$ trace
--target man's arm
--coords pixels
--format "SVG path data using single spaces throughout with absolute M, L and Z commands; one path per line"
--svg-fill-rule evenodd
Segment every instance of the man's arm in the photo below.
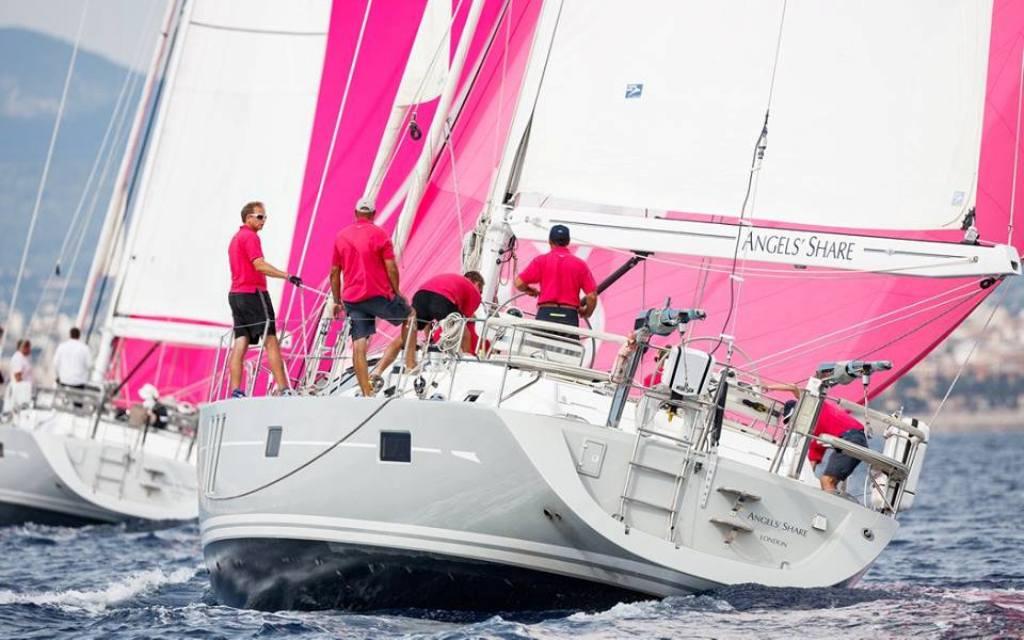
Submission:
M 276 278 L 285 279 L 290 278 L 290 274 L 279 269 L 278 269 L 260 257 L 255 259 L 252 263 L 254 268 L 259 272 L 265 275 Z
M 528 264 L 526 268 L 517 275 L 514 282 L 516 289 L 533 297 L 539 296 L 540 290 L 532 285 L 539 282 L 540 278 L 540 269 L 539 262 L 544 256 L 537 256 Z
M 330 281 L 333 305 L 333 315 L 336 316 L 341 307 L 341 268 L 337 265 L 332 265 L 330 276 Z
M 584 318 L 590 318 L 596 308 L 597 298 L 596 292 L 592 292 L 587 294 L 586 294 L 580 305 L 579 311 Z
M 538 289 L 523 281 L 521 277 L 517 276 L 515 280 L 515 285 L 516 289 L 527 294 L 532 297 L 536 297 L 540 294 Z
M 769 384 L 763 386 L 764 390 L 769 391 L 785 391 L 790 393 L 795 397 L 799 398 L 801 391 L 799 386 L 787 383 L 781 383 L 777 384 Z
M 386 259 L 384 261 L 385 268 L 393 291 L 396 296 L 401 296 L 400 290 L 399 271 L 394 259 Z

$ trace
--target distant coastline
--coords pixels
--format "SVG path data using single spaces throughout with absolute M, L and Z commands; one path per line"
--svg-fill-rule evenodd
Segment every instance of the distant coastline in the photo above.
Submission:
M 933 434 L 955 433 L 992 432 L 1024 432 L 1024 411 L 1017 409 L 979 409 L 975 411 L 943 411 L 938 417 L 933 428 Z M 920 418 L 928 419 L 930 415 L 921 415 Z

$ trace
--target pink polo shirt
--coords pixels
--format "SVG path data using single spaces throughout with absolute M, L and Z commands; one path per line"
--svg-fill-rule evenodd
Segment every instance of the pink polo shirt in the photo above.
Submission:
M 826 400 L 822 405 L 814 431 L 815 436 L 826 434 L 839 438 L 849 430 L 863 430 L 863 425 L 855 418 L 835 403 Z M 814 462 L 821 462 L 827 449 L 819 442 L 815 440 L 810 443 L 807 459 Z
M 336 235 L 332 264 L 340 268 L 343 276 L 342 300 L 351 303 L 359 302 L 377 296 L 382 296 L 389 299 L 394 295 L 384 262 L 387 258 L 393 261 L 395 257 L 392 242 L 387 234 L 369 220 L 357 217 L 355 222 L 342 230 Z
M 594 278 L 585 262 L 571 253 L 567 247 L 554 246 L 549 253 L 537 256 L 518 276 L 526 284 L 539 283 L 540 289 L 538 304 L 553 303 L 575 307 L 579 306 L 581 290 L 585 295 L 596 291 L 596 284 Z
M 472 317 L 481 303 L 481 295 L 474 284 L 463 275 L 456 273 L 446 273 L 429 278 L 419 289 L 435 293 L 443 296 L 455 304 L 463 316 Z
M 252 261 L 263 257 L 261 242 L 256 231 L 246 225 L 242 225 L 233 237 L 229 245 L 228 252 L 231 274 L 231 293 L 251 293 L 268 290 L 266 276 L 255 269 Z

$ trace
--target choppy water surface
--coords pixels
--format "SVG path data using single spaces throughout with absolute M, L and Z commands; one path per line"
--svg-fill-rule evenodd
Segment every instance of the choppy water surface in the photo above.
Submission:
M 474 617 L 465 614 L 400 610 L 362 616 L 335 612 L 254 612 L 218 606 L 209 594 L 194 523 L 159 530 L 141 526 L 99 526 L 77 529 L 29 526 L 0 529 L 0 638 L 241 638 L 287 636 L 307 638 L 617 638 L 631 636 L 641 638 L 1024 638 L 1024 479 L 1024 433 L 939 436 L 930 444 L 924 477 L 924 489 L 914 511 L 905 514 L 899 535 L 857 589 L 770 589 L 745 585 L 697 596 L 619 605 L 600 612 L 552 611 L 523 616 Z

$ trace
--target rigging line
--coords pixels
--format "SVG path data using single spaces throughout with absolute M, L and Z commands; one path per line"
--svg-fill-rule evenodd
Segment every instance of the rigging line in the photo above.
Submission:
M 739 266 L 740 276 L 738 280 L 734 272 L 729 275 L 730 289 L 730 296 L 733 297 L 733 287 L 735 287 L 735 298 L 738 301 L 743 290 L 744 281 L 743 277 L 747 274 L 747 264 L 749 252 L 746 248 L 743 251 Z M 723 332 L 728 331 L 730 335 L 735 336 L 740 310 L 739 305 L 734 305 L 731 300 L 730 305 L 730 309 L 732 317 L 732 328 L 727 327 L 728 321 L 723 327 Z M 753 215 L 759 183 L 760 167 L 760 162 L 759 162 L 756 175 L 754 176 L 753 191 L 751 198 L 750 211 L 750 218 L 753 219 Z M 731 359 L 734 345 L 731 342 L 728 352 L 727 363 L 731 363 Z M 742 228 L 737 231 L 741 232 Z M 733 266 L 735 270 L 735 262 Z
M 742 233 L 742 227 L 747 204 L 751 194 L 752 183 L 759 158 L 763 159 L 763 153 L 762 142 L 766 147 L 767 127 L 774 94 L 774 88 L 781 49 L 783 30 L 788 0 L 783 0 L 774 55 L 769 80 L 769 88 L 763 125 L 755 146 L 745 195 L 741 206 L 739 218 L 740 228 L 737 235 L 732 262 L 731 274 L 735 273 L 736 264 Z M 734 281 L 730 278 L 730 308 L 725 322 L 720 333 L 725 331 L 732 313 L 732 308 L 735 303 L 735 294 L 733 290 Z M 706 277 L 700 289 L 700 298 L 695 306 L 699 306 L 703 301 L 704 286 L 708 282 Z M 712 354 L 722 345 L 720 341 L 711 352 Z
M 500 25 L 505 18 L 505 13 L 511 0 L 505 0 L 494 27 L 487 39 L 487 43 L 474 63 L 474 70 L 463 84 L 464 86 L 454 100 L 449 110 L 450 116 L 447 120 L 450 129 L 454 129 L 464 107 L 467 101 L 466 97 L 478 78 L 484 62 L 492 46 Z M 414 176 L 410 173 L 404 180 L 383 210 L 378 209 L 381 222 L 388 220 L 406 194 L 409 186 Z M 441 159 L 442 154 L 439 147 L 427 173 L 428 177 Z M 397 148 L 394 155 L 389 161 L 384 170 L 384 174 L 388 173 L 392 163 L 398 152 Z M 396 146 L 400 148 L 404 140 L 404 136 Z M 442 145 L 446 141 L 442 140 Z
M 759 364 L 763 361 L 788 352 L 787 356 L 773 360 L 773 363 L 787 362 L 815 350 L 819 349 L 857 337 L 921 314 L 926 313 L 950 304 L 956 305 L 976 295 L 976 291 L 971 291 L 901 316 L 889 319 L 883 322 L 864 327 L 875 319 L 857 323 L 787 349 L 760 357 L 753 362 Z M 905 307 L 883 314 L 886 317 L 901 312 L 911 307 Z
M 57 309 L 60 309 L 71 281 L 71 277 L 76 268 L 86 235 L 86 231 L 97 210 L 97 206 L 103 185 L 107 182 L 107 178 L 113 165 L 113 161 L 115 157 L 115 149 L 126 145 L 127 140 L 122 140 L 122 145 L 117 145 L 117 140 L 121 139 L 124 134 L 128 119 L 129 110 L 125 108 L 122 112 L 119 127 L 109 148 L 103 170 L 93 192 L 92 199 L 76 245 L 72 260 L 67 272 L 57 303 Z
M 994 304 L 984 325 L 981 332 L 976 336 L 975 340 L 963 361 L 960 365 L 956 374 L 951 382 L 938 406 L 929 421 L 929 426 L 933 429 L 937 419 L 974 353 L 988 329 L 992 320 L 1004 301 L 1007 288 L 1003 287 L 1003 291 L 1001 291 L 999 300 Z
M 133 72 L 131 67 L 128 67 L 119 93 L 102 139 L 74 213 L 64 236 L 54 269 L 48 277 L 43 291 L 47 290 L 51 281 L 64 260 L 70 239 L 76 229 L 101 161 L 105 154 L 113 154 L 114 144 L 109 135 L 115 130 L 115 122 L 118 123 L 113 140 L 120 138 L 125 113 L 127 113 L 126 96 L 130 94 L 129 87 L 134 87 L 138 78 Z M 93 211 L 90 211 L 82 225 L 74 254 L 69 268 L 63 272 L 64 281 L 55 309 L 54 328 L 59 317 L 61 306 L 82 245 L 82 241 L 92 217 Z M 30 326 L 38 313 L 43 300 L 41 295 L 25 327 Z M 104 178 L 95 186 L 97 192 L 102 186 Z M 109 165 L 110 155 L 107 155 L 107 164 Z M 138 42 L 142 43 L 141 33 Z M 138 43 L 135 50 L 139 50 Z M 102 175 L 106 175 L 105 169 Z
M 8 327 L 15 311 L 17 299 L 34 233 L 47 180 L 68 96 L 70 84 L 79 50 L 83 28 L 90 3 L 86 0 L 82 9 L 71 55 L 65 77 L 59 105 L 51 135 L 41 178 L 38 187 L 20 263 L 11 298 L 6 324 Z M 0 354 L 2 354 L 7 332 L 0 334 Z M 29 329 L 26 324 L 25 330 Z
M 456 96 L 449 110 L 449 114 L 446 119 L 449 131 L 454 131 L 460 120 L 467 103 L 469 94 L 476 85 L 484 66 L 485 61 L 489 55 L 496 39 L 502 22 L 505 21 L 511 0 L 504 0 L 493 28 L 487 36 L 486 43 L 474 61 L 472 71 L 463 83 L 463 87 Z M 436 166 L 441 160 L 442 153 L 439 148 L 427 172 L 428 176 L 432 174 Z M 442 140 L 440 144 L 447 144 L 448 138 Z
M 146 194 L 139 194 L 142 178 L 148 167 L 147 158 L 154 157 L 159 148 L 160 136 L 156 126 L 165 89 L 170 81 L 168 73 L 176 73 L 171 64 L 182 45 L 177 40 L 187 37 L 183 21 L 193 7 L 184 0 L 173 0 L 158 32 L 157 43 L 140 97 L 137 111 L 128 135 L 123 161 L 115 179 L 114 194 L 116 198 L 114 208 L 107 213 L 114 219 L 107 235 L 106 250 L 96 263 L 97 268 L 88 301 L 83 300 L 80 311 L 83 320 L 88 319 L 88 328 L 85 332 L 85 341 L 90 342 L 105 303 L 109 316 L 113 317 L 118 300 L 121 296 L 120 276 L 115 285 L 108 272 L 116 267 L 120 271 L 121 265 L 112 264 L 114 258 L 131 249 L 129 218 L 137 197 L 144 198 Z M 112 287 L 109 300 L 107 294 L 108 285 Z
M 787 8 L 788 4 L 788 0 L 783 0 L 782 11 L 781 11 L 775 51 L 770 79 L 769 92 L 767 101 L 766 112 L 770 109 L 773 99 L 776 76 L 781 49 L 784 23 Z
M 451 173 L 455 206 L 456 219 L 459 231 L 459 235 L 456 241 L 461 253 L 462 242 L 465 240 L 465 232 L 463 223 L 461 201 L 460 193 L 457 176 L 458 170 L 456 164 L 456 159 L 454 153 L 454 142 L 450 123 L 445 123 L 445 141 L 444 145 L 447 149 L 450 157 Z
M 426 70 L 420 79 L 420 83 L 413 95 L 411 101 L 407 106 L 409 111 L 401 125 L 401 129 L 405 130 L 411 120 L 415 118 L 421 105 L 422 93 L 427 79 L 433 70 L 443 46 L 450 41 L 450 36 L 457 15 L 462 5 L 463 0 L 460 0 L 452 13 L 446 29 L 438 44 Z M 387 161 L 381 171 L 379 180 L 382 185 L 391 168 L 401 151 L 406 139 L 406 135 L 400 135 L 397 143 L 389 154 Z
M 759 357 L 751 362 L 758 363 L 769 358 L 773 358 L 814 343 L 839 335 L 846 331 L 881 320 L 893 315 L 939 299 L 969 287 L 973 288 L 978 285 L 974 282 L 968 282 L 931 296 L 867 319 L 822 335 L 791 347 Z
M 497 116 L 494 120 L 494 135 L 493 139 L 492 152 L 495 164 L 494 166 L 495 178 L 492 182 L 495 182 L 497 173 L 500 168 L 502 143 L 499 141 L 501 125 L 504 120 L 505 98 L 505 89 L 507 77 L 507 67 L 510 44 L 512 18 L 511 13 L 505 21 L 505 30 L 504 47 L 501 60 L 502 68 L 499 87 L 499 98 L 497 112 Z M 490 192 L 493 194 L 493 187 Z
M 456 6 L 450 15 L 446 29 L 436 47 L 430 62 L 426 70 L 421 77 L 419 85 L 413 95 L 413 104 L 417 105 L 412 112 L 417 114 L 420 100 L 423 94 L 427 79 L 430 75 L 438 61 L 441 51 L 447 43 L 450 49 L 450 40 L 454 25 L 456 19 L 463 3 L 463 0 L 459 0 Z M 425 6 L 424 12 L 429 11 Z
M 372 6 L 374 0 L 367 0 L 366 6 L 353 52 L 353 56 L 347 76 L 338 112 L 320 178 L 313 206 L 297 268 L 296 273 L 301 275 L 304 265 L 316 220 L 318 215 L 326 182 L 338 137 L 354 75 Z M 290 317 L 295 297 L 302 293 L 293 290 L 287 309 L 282 318 L 286 319 Z
M 859 355 L 856 359 L 862 359 L 890 346 L 911 335 L 954 311 L 970 300 L 972 296 L 965 294 L 951 306 L 917 326 L 912 328 L 896 337 Z
M 1021 66 L 1019 78 L 1017 112 L 1017 117 L 1015 125 L 1013 170 L 1012 176 L 1010 206 L 1010 214 L 1008 226 L 1008 235 L 1007 244 L 1012 244 L 1012 237 L 1014 224 L 1015 204 L 1016 194 L 1018 179 L 1018 171 L 1021 140 L 1020 138 L 1021 108 L 1024 99 L 1024 49 L 1022 49 L 1021 56 Z
M 194 20 L 190 20 L 188 24 L 200 27 L 210 29 L 234 32 L 264 35 L 303 36 L 328 36 L 327 31 L 315 30 L 311 31 L 289 30 L 282 30 L 251 28 L 228 25 L 222 25 L 206 22 Z
M 946 305 L 952 304 L 954 308 L 979 293 L 972 291 L 952 299 L 946 300 L 902 316 L 891 319 L 885 322 L 869 326 L 858 331 L 844 335 L 832 341 L 813 346 L 807 346 L 782 358 L 773 360 L 772 364 L 784 363 L 805 355 L 813 351 L 827 347 L 832 343 L 837 343 L 864 335 L 885 327 L 934 310 Z M 937 318 L 933 318 L 910 332 L 912 333 Z M 855 327 L 850 326 L 841 330 L 840 333 L 849 331 Z M 758 361 L 766 359 L 761 357 Z M 883 348 L 887 344 L 877 348 Z
M 770 76 L 768 96 L 766 102 L 766 107 L 762 129 L 754 147 L 746 191 L 740 211 L 739 220 L 740 226 L 738 230 L 734 247 L 729 279 L 730 298 L 728 310 L 719 335 L 719 340 L 715 347 L 710 353 L 714 354 L 720 348 L 730 321 L 733 316 L 737 300 L 736 281 L 735 275 L 740 247 L 742 243 L 742 225 L 747 216 L 747 206 L 749 202 L 753 208 L 751 198 L 756 192 L 755 178 L 758 177 L 761 164 L 767 144 L 768 125 L 774 92 L 774 88 L 781 49 L 783 31 L 788 0 L 783 0 L 775 50 Z

